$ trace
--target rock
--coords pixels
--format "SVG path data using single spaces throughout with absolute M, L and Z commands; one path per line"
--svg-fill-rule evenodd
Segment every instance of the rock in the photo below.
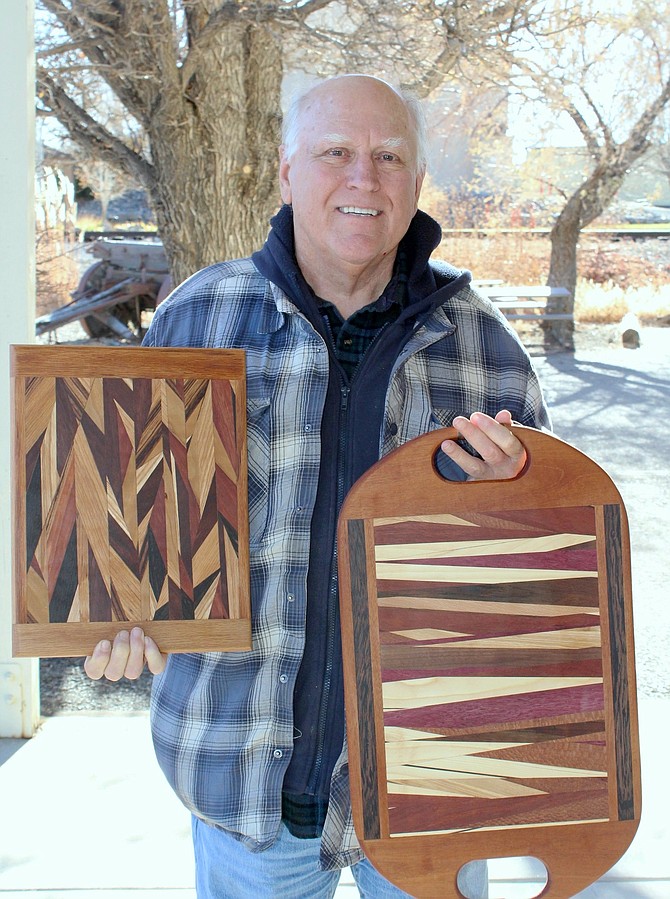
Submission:
M 640 325 L 638 320 L 634 313 L 627 313 L 623 318 L 620 324 L 619 328 L 622 344 L 624 348 L 635 349 L 639 349 L 641 343 L 640 332 Z

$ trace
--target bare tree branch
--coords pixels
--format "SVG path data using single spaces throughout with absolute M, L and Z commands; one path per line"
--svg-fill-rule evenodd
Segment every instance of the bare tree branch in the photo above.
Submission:
M 155 173 L 150 163 L 94 119 L 67 95 L 63 88 L 54 81 L 48 72 L 40 69 L 39 80 L 46 94 L 42 96 L 68 130 L 72 138 L 88 150 L 91 155 L 101 159 L 110 165 L 117 168 L 121 167 L 139 180 L 149 189 L 155 178 Z

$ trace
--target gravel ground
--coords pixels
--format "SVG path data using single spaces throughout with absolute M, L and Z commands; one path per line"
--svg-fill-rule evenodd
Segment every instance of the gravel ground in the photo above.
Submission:
M 123 680 L 117 683 L 112 683 L 104 680 L 96 681 L 90 680 L 83 670 L 84 658 L 40 659 L 41 715 L 50 716 L 63 712 L 104 711 L 144 711 L 148 709 L 152 677 L 147 671 L 136 681 Z

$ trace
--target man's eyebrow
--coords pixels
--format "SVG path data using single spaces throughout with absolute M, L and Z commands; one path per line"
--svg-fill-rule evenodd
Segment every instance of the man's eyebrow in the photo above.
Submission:
M 405 138 L 399 137 L 391 137 L 384 140 L 380 143 L 380 147 L 391 148 L 395 148 L 408 146 L 408 142 Z M 346 135 L 339 133 L 327 133 L 322 136 L 322 140 L 325 142 L 337 144 L 347 144 L 350 140 Z
M 381 142 L 381 146 L 391 148 L 405 147 L 409 144 L 405 138 L 397 137 L 393 138 L 393 137 Z

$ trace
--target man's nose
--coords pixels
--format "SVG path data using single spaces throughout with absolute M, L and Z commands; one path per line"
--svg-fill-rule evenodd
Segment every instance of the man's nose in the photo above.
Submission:
M 355 157 L 348 168 L 348 185 L 357 189 L 376 190 L 379 188 L 379 176 L 374 158 L 360 154 Z

